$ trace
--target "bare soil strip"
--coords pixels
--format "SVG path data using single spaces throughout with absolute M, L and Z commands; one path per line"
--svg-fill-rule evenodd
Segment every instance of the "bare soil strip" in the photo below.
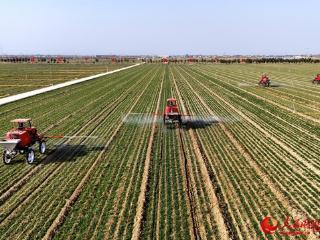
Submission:
M 183 136 L 182 138 L 183 133 L 181 129 L 180 128 L 177 132 L 180 150 L 181 155 L 180 156 L 182 159 L 186 182 L 188 200 L 190 204 L 190 211 L 192 223 L 192 227 L 193 239 L 201 239 L 201 234 L 199 228 L 199 224 L 197 219 L 196 208 L 196 203 L 193 191 L 191 176 L 190 171 L 191 173 L 191 167 L 188 161 L 183 141 Z
M 151 133 L 148 144 L 143 175 L 142 177 L 142 181 L 139 194 L 137 206 L 136 213 L 134 220 L 134 224 L 133 228 L 132 239 L 138 240 L 140 238 L 142 222 L 145 203 L 147 186 L 148 185 L 149 175 L 150 164 L 152 156 L 152 150 L 154 137 L 156 130 L 156 120 L 157 116 L 154 116 L 153 120 Z M 159 112 L 161 97 L 162 90 L 163 86 L 164 76 L 163 76 L 159 93 L 158 97 L 157 106 L 155 112 Z

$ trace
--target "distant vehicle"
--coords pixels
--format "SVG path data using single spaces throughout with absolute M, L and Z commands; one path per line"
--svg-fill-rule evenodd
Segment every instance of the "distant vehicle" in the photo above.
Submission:
M 260 86 L 269 87 L 270 87 L 271 81 L 267 75 L 268 74 L 263 74 L 260 79 L 259 84 Z
M 11 121 L 14 125 L 14 128 L 7 132 L 4 140 L 0 141 L 0 145 L 4 146 L 3 159 L 4 164 L 9 164 L 15 155 L 19 154 L 26 154 L 26 163 L 32 164 L 35 159 L 35 155 L 34 151 L 32 147 L 34 144 L 38 143 L 39 151 L 42 154 L 44 154 L 46 150 L 46 144 L 43 135 L 39 134 L 38 133 L 36 128 L 32 126 L 30 117 L 25 119 L 15 119 Z
M 173 123 L 178 123 L 181 127 L 182 123 L 181 115 L 180 113 L 177 104 L 177 100 L 174 98 L 169 98 L 168 97 L 167 102 L 163 116 L 163 120 L 164 124 Z
M 313 84 L 320 84 L 320 74 L 317 74 L 317 75 L 313 81 Z
M 169 64 L 169 59 L 165 57 L 163 58 L 162 59 L 162 63 L 165 64 Z

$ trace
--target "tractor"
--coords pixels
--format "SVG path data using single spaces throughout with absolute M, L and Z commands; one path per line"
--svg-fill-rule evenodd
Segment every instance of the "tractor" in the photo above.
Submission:
M 162 60 L 162 64 L 169 64 L 169 59 L 167 57 L 163 57 Z
M 320 74 L 317 74 L 317 75 L 313 81 L 313 84 L 320 84 Z
M 38 143 L 39 151 L 42 154 L 44 154 L 46 150 L 46 146 L 45 139 L 42 135 L 37 133 L 37 129 L 32 126 L 32 122 L 30 118 L 24 119 L 15 119 L 10 122 L 15 126 L 10 131 L 6 133 L 4 140 L 0 141 L 0 145 L 4 146 L 3 159 L 4 164 L 9 164 L 15 155 L 19 154 L 25 154 L 26 158 L 26 162 L 29 164 L 33 163 L 35 159 L 35 153 L 32 147 L 34 144 Z
M 177 104 L 177 100 L 174 98 L 168 98 L 167 101 L 166 108 L 165 106 L 165 111 L 163 115 L 163 121 L 165 125 L 167 124 L 171 124 L 178 123 L 181 127 L 182 123 L 182 120 L 181 115 L 178 108 Z
M 269 87 L 271 83 L 271 82 L 268 76 L 266 75 L 268 74 L 263 74 L 260 79 L 259 84 L 260 86 Z

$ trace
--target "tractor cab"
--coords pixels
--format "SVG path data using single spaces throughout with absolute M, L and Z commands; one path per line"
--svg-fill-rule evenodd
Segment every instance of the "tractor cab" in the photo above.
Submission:
M 28 119 L 15 119 L 10 121 L 13 125 L 13 129 L 12 129 L 6 134 L 6 138 L 7 140 L 14 139 L 20 139 L 19 147 L 32 144 L 38 139 L 37 131 L 36 128 L 32 127 L 32 123 L 30 118 L 26 118 Z
M 168 98 L 170 99 L 167 99 L 167 106 L 171 107 L 175 107 L 177 104 L 176 103 L 176 99 L 172 98 Z
M 32 123 L 30 118 L 26 119 L 17 119 L 11 120 L 11 122 L 13 126 L 13 128 L 18 130 L 22 130 L 30 128 L 32 128 Z
M 174 98 L 169 98 L 168 100 L 167 98 L 167 103 L 165 111 L 167 113 L 178 113 L 177 100 Z
M 36 135 L 37 131 L 35 127 L 32 126 L 32 120 L 29 118 L 25 118 L 27 119 L 17 119 L 11 120 L 12 125 L 13 123 L 13 129 L 9 132 L 21 131 L 25 131 L 29 134 L 32 135 Z

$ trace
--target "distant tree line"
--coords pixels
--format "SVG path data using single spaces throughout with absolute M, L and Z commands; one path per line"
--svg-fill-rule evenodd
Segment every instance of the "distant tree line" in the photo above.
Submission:
M 320 59 L 304 58 L 300 58 L 294 59 L 296 58 L 291 59 L 279 58 L 267 58 L 251 59 L 247 58 L 249 59 L 244 59 L 245 63 L 320 63 Z
M 223 58 L 174 58 L 169 58 L 169 63 L 177 64 L 178 63 L 190 64 L 195 63 L 211 63 L 232 64 L 238 64 L 242 63 L 251 64 L 274 63 L 320 63 L 320 59 L 304 58 L 293 59 L 279 58 L 229 58 L 231 59 Z M 158 58 L 156 59 L 146 58 L 148 59 L 144 59 L 141 61 L 148 63 L 161 63 L 162 59 Z
M 93 63 L 93 64 L 101 62 L 123 63 L 135 62 L 138 60 L 134 58 L 123 57 L 111 58 L 86 57 L 73 58 L 59 57 L 15 57 L 9 56 L 11 57 L 0 57 L 0 63 L 32 63 L 54 64 L 69 63 Z
M 4 57 L 2 58 L 0 58 L 0 62 L 9 63 L 68 63 L 68 60 L 65 58 L 50 58 L 36 57 L 38 58 L 32 57 L 7 57 L 9 58 Z

